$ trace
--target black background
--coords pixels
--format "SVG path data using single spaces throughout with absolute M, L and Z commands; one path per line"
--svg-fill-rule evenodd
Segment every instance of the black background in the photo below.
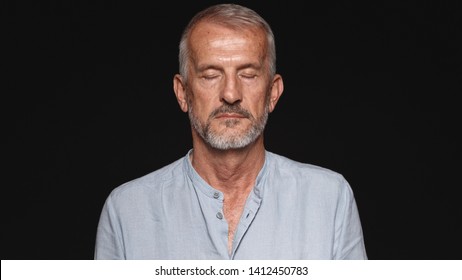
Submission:
M 457 1 L 314 1 L 310 3 L 283 1 L 236 1 L 257 10 L 272 26 L 276 37 L 279 73 L 284 76 L 285 90 L 276 110 L 270 117 L 265 133 L 267 149 L 296 160 L 323 166 L 342 173 L 354 190 L 362 221 L 369 259 L 461 259 L 461 159 L 459 96 L 461 92 L 461 4 Z M 2 3 L 4 71 L 2 105 L 5 122 L 2 197 L 2 259 L 92 259 L 96 228 L 102 206 L 109 192 L 118 185 L 159 168 L 183 156 L 191 147 L 189 122 L 177 105 L 172 88 L 172 77 L 177 71 L 177 46 L 182 29 L 195 12 L 217 1 L 192 1 L 188 4 L 152 1 L 139 2 L 93 1 L 38 1 L 31 3 L 17 1 Z

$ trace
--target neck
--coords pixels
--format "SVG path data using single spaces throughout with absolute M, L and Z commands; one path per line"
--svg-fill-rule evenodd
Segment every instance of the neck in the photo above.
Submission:
M 265 157 L 265 151 L 263 143 L 263 137 L 261 137 L 247 147 L 241 149 L 225 150 L 219 150 L 212 148 L 204 143 L 200 143 L 194 142 L 191 161 L 193 166 L 200 176 L 208 183 L 215 188 L 223 192 L 228 194 L 250 190 L 253 186 L 258 175 L 264 163 Z

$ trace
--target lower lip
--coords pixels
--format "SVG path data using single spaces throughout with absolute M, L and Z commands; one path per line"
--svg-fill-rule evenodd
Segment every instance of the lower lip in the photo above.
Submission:
M 241 115 L 232 115 L 224 114 L 226 115 L 220 115 L 216 117 L 218 118 L 243 118 L 243 116 Z
M 225 119 L 223 120 L 230 119 L 241 119 L 244 117 L 238 116 L 219 116 L 221 117 L 217 117 L 217 119 Z

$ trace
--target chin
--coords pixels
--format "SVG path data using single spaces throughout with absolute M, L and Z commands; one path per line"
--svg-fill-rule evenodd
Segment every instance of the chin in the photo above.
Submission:
M 223 135 L 217 136 L 210 135 L 205 139 L 208 144 L 213 148 L 220 150 L 232 150 L 243 149 L 255 142 L 258 137 L 259 136 L 255 137 L 255 135 L 249 134 L 241 135 L 237 138 L 236 135 L 225 137 Z

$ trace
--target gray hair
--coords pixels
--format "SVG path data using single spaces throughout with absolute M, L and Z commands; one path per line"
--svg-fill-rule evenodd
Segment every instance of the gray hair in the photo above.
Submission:
M 265 32 L 267 41 L 267 55 L 270 77 L 273 77 L 276 73 L 276 52 L 274 35 L 270 26 L 260 15 L 253 10 L 236 4 L 218 4 L 209 7 L 201 11 L 194 16 L 183 31 L 179 46 L 179 71 L 181 76 L 186 80 L 187 80 L 188 59 L 190 54 L 190 50 L 188 44 L 188 40 L 192 30 L 199 22 L 205 21 L 212 22 L 232 28 L 236 29 L 249 28 L 257 28 L 262 30 Z

